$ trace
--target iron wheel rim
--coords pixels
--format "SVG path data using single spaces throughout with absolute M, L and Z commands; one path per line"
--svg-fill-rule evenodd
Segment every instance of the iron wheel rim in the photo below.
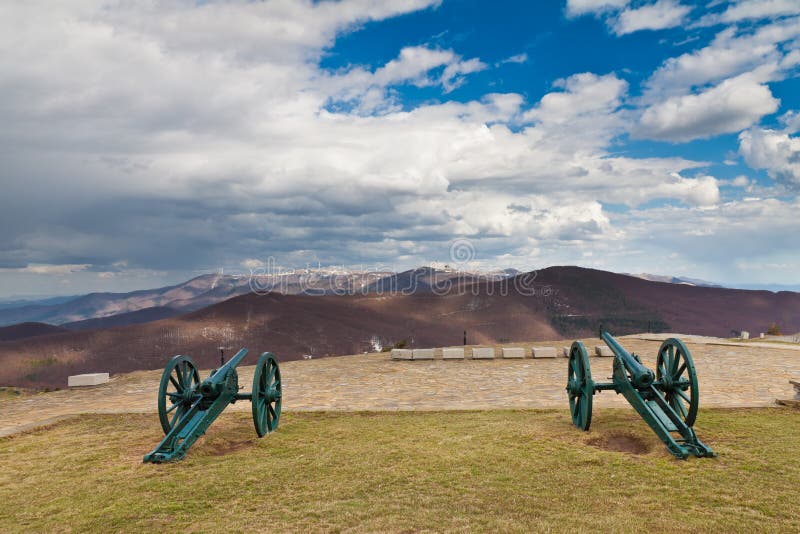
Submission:
M 162 374 L 158 394 L 158 409 L 160 422 L 165 434 L 169 433 L 175 425 L 188 411 L 197 396 L 196 390 L 200 382 L 198 370 L 190 357 L 182 355 L 176 355 L 168 362 Z
M 253 387 L 251 400 L 253 420 L 257 434 L 261 437 L 276 430 L 279 424 L 282 401 L 282 384 L 279 366 L 276 359 L 272 353 L 263 353 L 260 357 L 256 366 L 253 381 Z
M 584 431 L 588 430 L 591 424 L 592 404 L 594 389 L 589 365 L 588 354 L 582 342 L 577 341 L 572 344 L 569 352 L 567 390 L 569 401 L 571 418 L 574 425 Z
M 699 405 L 699 392 L 696 371 L 690 352 L 683 342 L 674 338 L 669 338 L 662 343 L 658 353 L 656 367 L 656 379 L 661 384 L 660 388 L 667 402 L 684 421 L 687 426 L 691 427 L 695 422 Z

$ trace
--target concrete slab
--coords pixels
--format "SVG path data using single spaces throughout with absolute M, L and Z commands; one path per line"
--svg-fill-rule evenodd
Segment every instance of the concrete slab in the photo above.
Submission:
M 68 377 L 68 387 L 92 386 L 107 383 L 109 380 L 109 373 L 92 373 L 88 374 L 74 375 Z
M 571 347 L 563 347 L 562 350 L 562 357 L 567 358 L 569 357 Z
M 532 347 L 533 358 L 556 358 L 557 356 L 556 347 Z
M 412 350 L 408 349 L 392 349 L 391 354 L 391 359 L 396 360 L 413 360 L 413 354 Z
M 434 349 L 430 348 L 431 349 L 413 349 L 413 360 L 434 360 Z
M 521 347 L 503 347 L 502 350 L 502 357 L 508 359 L 508 358 L 517 359 L 521 359 L 525 357 L 525 349 Z
M 494 348 L 488 347 L 481 348 L 472 348 L 472 359 L 495 359 L 495 352 Z
M 455 348 L 452 347 L 448 348 L 442 348 L 443 359 L 464 359 L 465 355 L 465 352 L 463 348 Z
M 603 345 L 595 346 L 595 355 L 599 357 L 613 357 L 614 355 L 613 351 L 607 346 Z

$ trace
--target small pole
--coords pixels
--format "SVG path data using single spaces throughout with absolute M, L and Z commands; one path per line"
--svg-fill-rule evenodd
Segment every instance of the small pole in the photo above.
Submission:
M 219 347 L 220 355 L 220 366 L 221 368 L 224 364 L 224 347 Z
M 467 334 L 466 330 L 464 330 L 463 335 L 463 345 L 466 346 L 467 344 Z

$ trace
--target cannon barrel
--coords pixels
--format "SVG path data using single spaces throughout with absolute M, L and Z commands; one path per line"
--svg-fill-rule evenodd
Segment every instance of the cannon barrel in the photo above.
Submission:
M 648 387 L 654 382 L 655 378 L 654 373 L 649 369 L 638 361 L 635 357 L 624 349 L 610 333 L 603 331 L 601 336 L 604 341 L 621 361 L 631 377 L 631 381 L 635 387 L 640 388 Z
M 218 369 L 214 370 L 210 376 L 204 380 L 201 386 L 201 391 L 206 391 L 210 393 L 213 390 L 218 389 L 215 385 L 224 383 L 226 381 L 228 373 L 231 369 L 235 369 L 248 353 L 248 349 L 244 348 L 236 353 L 232 358 Z M 204 389 L 203 386 L 207 386 Z

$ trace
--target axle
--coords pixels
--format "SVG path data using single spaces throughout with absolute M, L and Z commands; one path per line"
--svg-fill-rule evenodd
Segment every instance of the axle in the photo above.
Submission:
M 614 391 L 618 393 L 619 388 L 617 384 L 613 382 L 593 382 L 593 387 L 595 392 L 608 391 Z M 670 382 L 668 385 L 674 388 L 685 390 L 690 387 L 690 382 L 684 378 L 675 382 Z M 668 383 L 663 380 L 654 380 L 651 386 L 661 389 Z

